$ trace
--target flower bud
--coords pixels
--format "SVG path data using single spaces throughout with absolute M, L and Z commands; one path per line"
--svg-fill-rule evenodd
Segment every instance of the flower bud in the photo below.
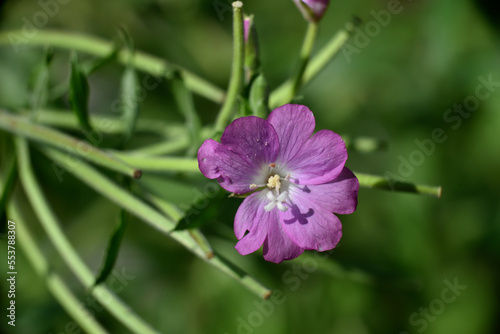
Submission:
M 302 13 L 305 19 L 312 22 L 317 22 L 321 19 L 328 7 L 330 0 L 293 0 L 299 9 Z
M 245 49 L 245 69 L 247 82 L 249 82 L 251 77 L 253 76 L 260 66 L 259 53 L 257 34 L 254 23 L 253 16 L 245 16 L 244 21 L 244 27 Z

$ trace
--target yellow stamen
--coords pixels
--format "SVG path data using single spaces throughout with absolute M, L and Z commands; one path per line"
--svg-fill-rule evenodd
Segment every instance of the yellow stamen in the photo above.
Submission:
M 276 174 L 273 176 L 269 177 L 268 181 L 267 186 L 272 189 L 274 188 L 278 190 L 279 190 L 281 186 L 280 177 L 280 176 Z

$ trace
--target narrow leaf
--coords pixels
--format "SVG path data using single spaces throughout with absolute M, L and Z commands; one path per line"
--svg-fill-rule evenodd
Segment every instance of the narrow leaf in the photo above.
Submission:
M 88 112 L 89 88 L 88 80 L 79 63 L 77 57 L 76 53 L 73 53 L 71 64 L 71 71 L 69 95 L 69 101 L 71 105 L 72 109 L 75 113 L 79 121 L 80 126 L 87 131 L 91 131 Z
M 121 243 L 122 242 L 130 215 L 123 209 L 120 209 L 120 215 L 119 224 L 111 236 L 108 245 L 106 253 L 104 262 L 99 274 L 96 279 L 94 285 L 97 285 L 103 282 L 108 278 L 112 271 L 116 262 L 118 256 Z

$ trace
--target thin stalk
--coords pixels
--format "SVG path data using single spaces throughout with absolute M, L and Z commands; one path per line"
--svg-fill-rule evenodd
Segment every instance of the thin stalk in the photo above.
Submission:
M 0 153 L 4 154 L 2 159 L 6 159 L 4 161 L 0 161 L 0 218 L 2 217 L 9 197 L 13 188 L 17 177 L 16 168 L 16 160 L 11 156 L 13 155 L 8 155 L 4 152 L 0 152 Z
M 68 287 L 60 276 L 50 271 L 48 262 L 44 256 L 42 251 L 38 246 L 24 221 L 23 213 L 18 202 L 12 200 L 8 206 L 9 216 L 15 222 L 17 241 L 31 265 L 34 269 L 37 275 L 44 280 L 50 292 L 66 311 L 78 324 L 85 332 L 98 334 L 103 333 L 108 333 L 95 319 L 95 318 L 87 309 L 82 307 L 81 303 L 78 299 Z
M 291 79 L 291 87 L 287 97 L 287 102 L 290 102 L 296 95 L 298 91 L 302 85 L 303 80 L 303 76 L 308 64 L 316 38 L 318 30 L 318 24 L 315 22 L 309 22 L 306 34 L 303 42 L 298 65 L 296 70 Z
M 0 128 L 8 132 L 15 134 L 46 144 L 53 146 L 68 152 L 65 157 L 68 158 L 68 154 L 82 157 L 97 164 L 131 177 L 137 178 L 141 176 L 141 171 L 128 165 L 114 157 L 113 155 L 100 150 L 84 141 L 74 138 L 56 130 L 40 125 L 32 123 L 27 118 L 10 114 L 0 109 Z
M 359 25 L 359 19 L 355 18 L 353 20 L 345 25 L 345 28 L 336 33 L 328 43 L 312 58 L 304 72 L 301 84 L 304 85 L 311 81 L 316 75 L 321 72 L 324 68 L 342 49 L 342 48 L 352 35 L 357 25 Z M 283 104 L 290 102 L 289 93 L 293 86 L 293 80 L 289 79 L 271 93 L 270 98 L 270 104 L 273 109 Z
M 416 184 L 398 181 L 389 177 L 371 175 L 362 173 L 354 173 L 359 180 L 360 186 L 385 190 L 404 192 L 433 196 L 440 198 L 442 193 L 442 186 L 432 186 Z
M 410 183 L 398 181 L 388 177 L 372 175 L 361 173 L 355 173 L 359 180 L 360 186 L 364 187 L 401 192 L 407 192 L 425 195 L 440 197 L 442 189 L 440 186 L 432 186 Z M 179 171 L 199 172 L 197 159 L 181 158 L 182 168 L 179 168 Z M 169 164 L 173 161 L 168 158 Z M 149 167 L 145 163 L 143 167 Z M 173 166 L 169 166 L 173 170 L 174 170 Z M 161 161 L 160 157 L 159 161 Z
M 240 1 L 236 1 L 232 3 L 233 11 L 233 52 L 232 71 L 227 96 L 215 122 L 215 131 L 218 132 L 222 131 L 230 120 L 232 112 L 234 108 L 243 85 L 244 79 L 244 39 L 243 16 L 243 9 L 242 11 L 243 3 Z
M 14 30 L 12 31 L 5 31 L 0 33 L 0 45 L 12 45 L 11 39 L 16 37 L 23 40 L 23 44 L 42 46 L 49 45 L 54 47 L 83 52 L 91 54 L 100 57 L 106 57 L 113 52 L 114 46 L 113 42 L 108 42 L 98 38 L 79 33 L 44 30 L 40 30 L 35 34 L 29 38 L 22 38 L 24 32 L 20 30 Z M 182 72 L 189 89 L 198 94 L 217 103 L 223 103 L 225 96 L 224 91 L 205 80 L 187 70 L 166 61 L 158 57 L 152 56 L 142 52 L 135 52 L 133 55 L 133 63 L 135 68 L 158 77 L 163 77 L 170 79 L 172 71 L 178 71 Z M 130 57 L 130 50 L 124 49 L 118 52 L 118 61 L 126 66 Z M 14 45 L 13 48 L 20 48 Z
M 40 124 L 64 129 L 81 131 L 77 118 L 74 114 L 67 110 L 50 110 L 44 109 L 38 111 L 37 123 Z M 166 137 L 174 137 L 179 133 L 181 133 L 184 127 L 182 124 L 168 124 L 165 122 L 154 119 L 139 118 L 136 126 L 135 133 L 139 132 L 152 133 Z M 105 134 L 122 134 L 125 132 L 126 126 L 121 117 L 112 116 L 90 115 L 90 124 L 96 133 Z
M 60 255 L 73 273 L 85 288 L 89 289 L 93 287 L 94 277 L 90 269 L 86 266 L 62 231 L 55 215 L 46 201 L 46 199 L 35 177 L 30 159 L 27 141 L 21 137 L 15 138 L 17 160 L 19 167 L 19 178 L 27 196 L 46 233 Z M 121 322 L 133 332 L 138 334 L 153 333 L 158 333 L 152 327 L 140 318 L 126 305 L 119 299 L 104 285 L 100 285 L 91 290 L 94 297 L 112 314 Z
M 40 149 L 44 154 L 78 178 L 90 187 L 99 193 L 149 224 L 170 236 L 196 255 L 207 262 L 238 281 L 244 286 L 251 291 L 262 298 L 267 298 L 271 292 L 259 282 L 249 275 L 226 260 L 217 255 L 210 257 L 206 252 L 198 243 L 194 242 L 193 238 L 188 231 L 176 231 L 172 232 L 176 226 L 175 222 L 160 213 L 141 200 L 133 196 L 120 187 L 89 165 L 82 161 L 74 166 L 68 163 L 63 154 L 54 149 L 44 147 Z M 192 160 L 197 163 L 196 159 Z
M 188 136 L 184 135 L 178 138 L 174 141 L 167 141 L 161 142 L 147 146 L 141 147 L 131 150 L 122 152 L 127 153 L 132 155 L 155 156 L 171 154 L 181 151 L 185 149 L 189 146 L 190 142 Z
M 190 158 L 169 157 L 165 157 L 147 156 L 127 154 L 123 154 L 116 152 L 115 154 L 122 160 L 127 163 L 135 166 L 145 172 L 199 172 L 198 164 L 196 159 Z M 193 162 L 196 161 L 196 164 Z

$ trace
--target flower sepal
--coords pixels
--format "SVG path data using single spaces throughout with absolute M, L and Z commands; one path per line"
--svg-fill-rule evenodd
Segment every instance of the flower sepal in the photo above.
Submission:
M 312 22 L 317 23 L 321 19 L 328 7 L 330 0 L 294 0 L 294 2 L 303 15 L 306 20 Z

